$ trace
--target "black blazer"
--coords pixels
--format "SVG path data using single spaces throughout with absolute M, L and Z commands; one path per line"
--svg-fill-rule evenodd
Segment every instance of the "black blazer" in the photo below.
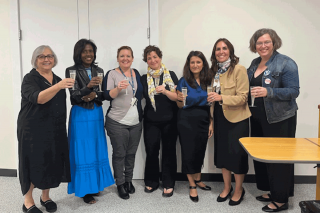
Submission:
M 73 65 L 75 66 L 68 67 L 65 74 L 67 79 L 71 77 L 70 76 L 69 70 L 76 70 L 76 77 L 75 84 L 74 86 L 75 90 L 69 89 L 70 93 L 70 98 L 72 106 L 73 105 L 77 105 L 87 109 L 92 109 L 94 108 L 94 104 L 95 102 L 97 106 L 102 106 L 102 101 L 104 100 L 102 92 L 98 92 L 99 88 L 99 86 L 95 86 L 91 88 L 86 87 L 90 81 L 89 77 L 85 68 L 83 65 Z M 94 91 L 99 96 L 89 102 L 84 102 L 81 98 L 89 94 Z M 92 75 L 92 77 L 96 77 L 98 72 L 99 73 L 104 73 L 103 69 L 95 65 L 92 65 L 91 69 Z

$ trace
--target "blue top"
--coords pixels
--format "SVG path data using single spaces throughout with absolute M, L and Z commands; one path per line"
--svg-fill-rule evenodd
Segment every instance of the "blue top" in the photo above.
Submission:
M 87 71 L 89 79 L 91 80 L 92 76 L 91 73 L 92 73 L 91 71 L 91 67 L 87 68 L 84 69 Z
M 210 107 L 207 104 L 207 92 L 203 90 L 197 82 L 196 81 L 197 88 L 195 89 L 190 86 L 184 78 L 183 76 L 179 81 L 176 89 L 181 92 L 182 91 L 182 87 L 187 87 L 187 91 L 186 104 L 187 105 L 182 108 L 189 108 L 193 106 L 206 106 Z

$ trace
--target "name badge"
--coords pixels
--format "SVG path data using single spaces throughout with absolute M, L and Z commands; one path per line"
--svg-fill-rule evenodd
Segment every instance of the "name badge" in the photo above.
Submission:
M 135 106 L 136 105 L 138 100 L 137 99 L 136 97 L 133 97 L 131 101 L 131 106 Z

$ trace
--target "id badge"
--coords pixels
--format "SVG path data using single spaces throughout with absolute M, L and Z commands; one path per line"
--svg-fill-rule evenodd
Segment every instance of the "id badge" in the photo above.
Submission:
M 135 97 L 133 97 L 131 101 L 131 106 L 135 106 L 137 103 L 137 98 Z

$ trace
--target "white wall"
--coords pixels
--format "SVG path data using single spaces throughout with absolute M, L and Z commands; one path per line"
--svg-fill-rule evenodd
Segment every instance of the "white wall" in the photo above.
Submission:
M 235 53 L 240 59 L 240 63 L 248 68 L 253 58 L 259 56 L 250 52 L 248 48 L 250 38 L 255 31 L 261 28 L 273 28 L 283 40 L 283 45 L 279 50 L 280 53 L 287 55 L 295 60 L 299 67 L 300 83 L 300 95 L 297 100 L 299 108 L 298 113 L 298 121 L 296 137 L 317 137 L 318 125 L 318 111 L 317 107 L 320 102 L 319 93 L 320 95 L 319 73 L 320 65 L 317 60 L 318 56 L 320 32 L 320 1 L 316 0 L 309 0 L 305 1 L 297 0 L 271 0 L 267 1 L 259 0 L 222 0 L 218 1 L 204 0 L 192 1 L 194 0 L 158 0 L 159 4 L 159 17 L 160 47 L 164 53 L 163 61 L 169 69 L 174 70 L 180 78 L 182 75 L 182 70 L 188 53 L 192 50 L 200 50 L 205 54 L 209 63 L 213 46 L 216 40 L 223 37 L 227 38 L 235 47 Z M 205 163 L 204 172 L 215 173 L 220 171 L 213 164 L 213 139 L 209 139 Z M 312 168 L 314 165 L 305 164 L 301 165 L 296 165 L 295 175 L 312 175 L 316 174 L 316 170 Z M 253 173 L 253 167 L 251 163 L 249 173 Z
M 18 18 L 17 14 L 16 3 L 9 0 L 2 0 L 0 10 L 0 36 L 1 40 L 0 45 L 0 56 L 1 60 L 0 67 L 0 95 L 1 99 L 0 104 L 1 117 L 0 128 L 0 169 L 17 169 L 17 160 L 16 125 L 17 117 L 16 110 L 20 108 L 19 89 L 21 83 L 19 51 L 18 32 Z
M 226 37 L 232 42 L 240 59 L 240 63 L 246 67 L 250 65 L 251 60 L 258 56 L 248 51 L 249 37 L 259 28 L 268 27 L 275 29 L 283 40 L 283 47 L 278 51 L 289 56 L 295 60 L 299 67 L 301 93 L 297 101 L 299 106 L 298 115 L 297 137 L 317 137 L 318 125 L 318 113 L 317 106 L 319 102 L 320 87 L 318 73 L 320 66 L 317 62 L 320 36 L 320 16 L 318 12 L 320 8 L 320 3 L 316 0 L 301 1 L 297 0 L 286 1 L 274 0 L 267 1 L 257 0 L 227 0 L 214 1 L 204 0 L 177 0 L 173 1 L 165 0 L 151 0 L 151 44 L 158 44 L 163 52 L 163 61 L 169 69 L 176 71 L 178 77 L 182 77 L 182 70 L 187 54 L 192 50 L 202 50 L 209 59 L 214 42 L 221 37 Z M 0 132 L 0 168 L 17 169 L 17 152 L 16 125 L 17 113 L 20 109 L 20 87 L 21 83 L 20 72 L 20 62 L 18 32 L 17 0 L 1 0 L 0 15 L 0 55 L 1 59 L 0 68 L 0 78 L 1 96 L 0 109 L 1 113 Z M 213 166 L 213 140 L 209 140 L 207 155 L 203 172 L 216 173 L 221 172 Z M 296 175 L 316 175 L 312 165 L 296 165 Z M 143 160 L 136 161 L 137 166 L 144 166 Z

